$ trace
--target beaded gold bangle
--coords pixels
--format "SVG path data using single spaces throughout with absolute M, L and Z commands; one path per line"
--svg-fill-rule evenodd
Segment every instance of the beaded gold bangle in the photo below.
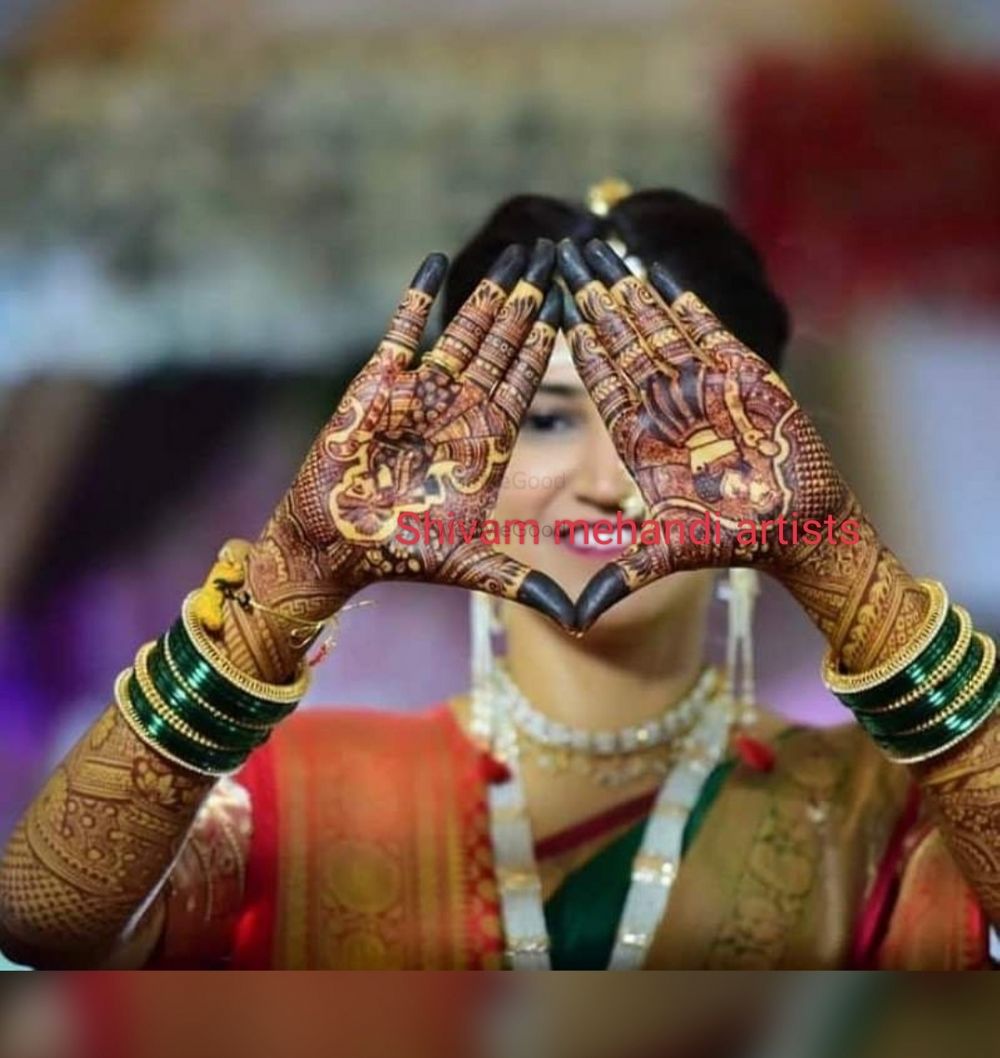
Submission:
M 215 707 L 183 678 L 170 651 L 168 636 L 164 635 L 160 641 L 162 658 L 175 681 L 180 685 L 188 696 L 211 716 L 217 720 L 234 724 L 245 728 L 252 732 L 267 732 L 273 729 L 273 722 L 259 722 L 248 719 L 242 716 L 238 718 Z
M 874 717 L 897 711 L 915 702 L 925 694 L 927 690 L 936 686 L 949 677 L 957 668 L 970 646 L 973 634 L 973 623 L 969 612 L 958 604 L 953 607 L 958 618 L 960 626 L 958 637 L 949 652 L 930 673 L 924 682 L 893 701 L 877 706 L 853 706 L 853 711 L 857 714 L 870 715 Z
M 982 640 L 974 636 L 965 655 L 949 677 L 934 687 L 927 687 L 921 697 L 906 708 L 888 713 L 876 714 L 855 713 L 857 719 L 879 744 L 895 745 L 916 727 L 941 715 L 970 684 L 980 670 L 985 650 Z
M 238 668 L 217 649 L 194 616 L 193 607 L 197 592 L 192 592 L 185 598 L 182 610 L 183 626 L 193 646 L 206 662 L 210 664 L 221 676 L 243 693 L 271 703 L 286 705 L 297 703 L 304 695 L 309 686 L 310 672 L 309 667 L 303 664 L 299 675 L 294 683 L 286 685 L 270 684 L 254 678 Z
M 145 657 L 145 671 L 159 697 L 171 712 L 197 733 L 227 750 L 248 753 L 264 743 L 270 735 L 271 728 L 251 730 L 225 717 L 213 715 L 192 698 L 184 684 L 178 682 L 166 665 L 161 639 Z
M 929 607 L 924 626 L 902 651 L 874 668 L 859 673 L 847 674 L 840 672 L 833 649 L 827 650 L 823 660 L 822 677 L 825 684 L 835 695 L 854 694 L 872 689 L 896 676 L 914 662 L 928 646 L 940 630 L 948 613 L 949 603 L 946 590 L 940 582 L 922 578 L 918 583 L 928 593 Z
M 975 732 L 993 715 L 1000 701 L 1000 670 L 995 669 L 987 675 L 984 685 L 965 704 L 965 709 L 940 722 L 940 726 L 945 729 L 943 734 L 933 729 L 910 738 L 907 744 L 900 746 L 881 744 L 887 758 L 896 763 L 913 764 L 922 762 L 938 757 L 959 744 Z
M 982 689 L 993 672 L 996 661 L 996 647 L 993 639 L 977 631 L 975 638 L 980 644 L 983 651 L 979 666 L 967 685 L 949 705 L 927 720 L 909 729 L 899 732 L 898 738 L 903 738 L 928 731 L 938 726 L 965 707 Z
M 154 684 L 148 670 L 148 657 L 155 646 L 155 642 L 142 645 L 136 656 L 134 667 L 135 677 L 143 695 L 162 722 L 187 739 L 202 747 L 219 752 L 232 752 L 234 747 L 223 745 L 199 733 L 172 709 L 159 693 Z
M 157 742 L 145 729 L 134 708 L 128 695 L 127 687 L 133 676 L 133 667 L 128 667 L 120 672 L 114 684 L 114 698 L 117 709 L 128 727 L 136 737 L 158 755 L 171 763 L 191 772 L 207 777 L 216 778 L 227 773 L 199 767 L 170 752 Z

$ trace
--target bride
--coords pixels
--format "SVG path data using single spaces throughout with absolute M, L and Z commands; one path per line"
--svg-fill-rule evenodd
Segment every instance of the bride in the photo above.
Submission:
M 419 269 L 371 360 L 354 380 L 256 541 L 227 541 L 201 587 L 184 598 L 177 622 L 117 678 L 112 703 L 56 769 L 11 836 L 0 869 L 0 946 L 12 959 L 40 966 L 189 966 L 362 968 L 977 967 L 987 962 L 987 920 L 1000 911 L 995 648 L 937 582 L 915 578 L 888 549 L 778 373 L 790 324 L 753 247 L 722 212 L 680 193 L 602 186 L 589 207 L 525 195 L 501 205 L 452 265 L 433 253 Z M 335 709 L 295 713 L 327 623 L 366 585 L 389 579 L 421 580 L 470 590 L 474 670 L 468 694 L 414 716 Z M 750 626 L 758 571 L 780 580 L 828 640 L 822 678 L 861 723 L 825 730 L 792 727 L 754 706 Z M 728 654 L 713 664 L 706 651 L 707 607 L 721 576 L 730 602 Z M 434 520 L 481 526 L 488 519 L 542 530 L 496 537 L 436 532 Z M 447 326 L 429 353 L 417 349 L 441 285 Z M 697 537 L 649 529 L 709 518 L 714 532 Z M 771 533 L 743 535 L 740 527 L 770 524 Z

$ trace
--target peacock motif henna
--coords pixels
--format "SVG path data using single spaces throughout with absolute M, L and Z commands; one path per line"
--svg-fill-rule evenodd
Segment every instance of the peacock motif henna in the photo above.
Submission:
M 476 529 L 494 506 L 522 417 L 544 373 L 559 325 L 561 306 L 557 289 L 546 295 L 554 263 L 554 245 L 541 239 L 525 269 L 525 251 L 515 246 L 504 253 L 445 330 L 435 347 L 414 366 L 418 343 L 447 263 L 437 254 L 425 262 L 395 314 L 385 340 L 355 380 L 308 453 L 298 475 L 252 550 L 247 577 L 252 594 L 269 607 L 300 620 L 323 620 L 335 612 L 349 596 L 375 581 L 397 579 L 421 580 L 479 590 L 531 605 L 568 627 L 573 617 L 573 604 L 552 580 L 480 541 Z M 469 539 L 448 539 L 435 532 L 402 531 L 424 515 L 467 527 Z

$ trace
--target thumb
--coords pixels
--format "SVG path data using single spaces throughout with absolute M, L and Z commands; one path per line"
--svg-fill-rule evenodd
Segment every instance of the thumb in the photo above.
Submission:
M 448 564 L 455 567 L 444 572 L 449 583 L 527 605 L 554 621 L 567 631 L 575 631 L 575 608 L 573 602 L 552 578 L 511 557 L 484 545 L 458 549 L 449 559 Z
M 603 613 L 632 593 L 667 574 L 669 569 L 666 553 L 662 548 L 649 547 L 640 543 L 632 546 L 617 559 L 601 568 L 584 587 L 576 603 L 576 626 L 580 634 L 589 629 Z

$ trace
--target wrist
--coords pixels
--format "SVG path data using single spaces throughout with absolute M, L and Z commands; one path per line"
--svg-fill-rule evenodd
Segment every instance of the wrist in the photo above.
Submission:
M 872 524 L 852 496 L 837 521 L 853 520 L 858 529 L 848 542 L 842 535 L 838 543 L 825 538 L 813 547 L 801 549 L 776 573 L 823 634 L 845 672 L 857 672 L 876 666 L 899 652 L 919 629 L 927 612 L 929 599 L 917 580 L 885 545 Z

